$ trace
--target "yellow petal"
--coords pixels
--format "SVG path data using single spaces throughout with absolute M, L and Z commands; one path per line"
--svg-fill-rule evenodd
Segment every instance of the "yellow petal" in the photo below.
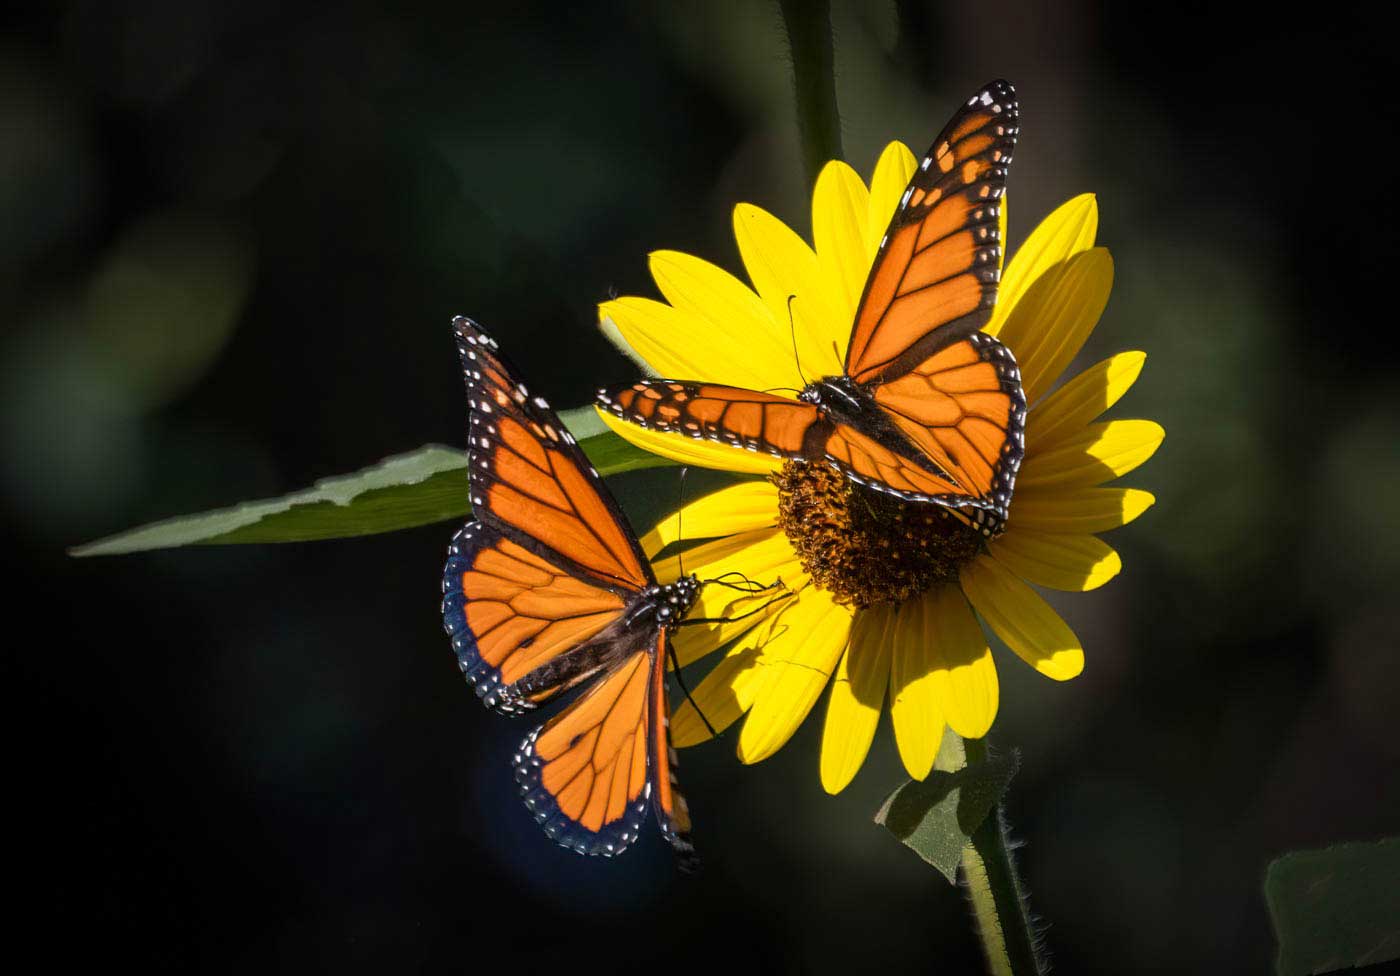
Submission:
M 1146 358 L 1145 353 L 1134 351 L 1118 354 L 1085 370 L 1048 396 L 1027 415 L 1026 436 L 1028 452 L 1042 451 L 1054 446 L 1066 437 L 1073 435 L 1116 403 L 1136 382 Z
M 1018 475 L 1017 489 L 1064 488 L 1086 487 L 1101 484 L 1135 469 L 1153 455 L 1165 436 L 1163 428 L 1155 422 L 1144 420 L 1117 420 L 1092 424 L 1053 449 L 1027 458 Z
M 995 667 L 987 641 L 963 594 L 955 585 L 938 586 L 922 597 L 926 604 L 924 611 L 925 638 L 932 650 L 933 686 L 947 724 L 963 738 L 981 738 L 989 730 L 998 709 L 999 687 Z
M 867 271 L 872 264 L 880 242 L 886 231 L 901 197 L 917 168 L 917 160 L 909 148 L 899 141 L 893 141 L 886 146 L 877 163 L 870 184 L 866 240 L 866 263 Z
M 858 174 L 845 162 L 834 160 L 827 163 L 820 173 L 813 192 L 812 214 L 814 238 L 819 264 L 833 314 L 849 323 L 854 320 L 855 307 L 861 295 L 870 266 L 866 250 L 869 198 L 868 190 Z
M 1023 529 L 1046 533 L 1081 534 L 1102 532 L 1122 526 L 1134 520 L 1156 501 L 1151 493 L 1137 489 L 1112 487 L 1077 489 L 1069 491 L 1043 490 L 1024 491 L 1019 486 L 1012 503 L 1010 525 L 1013 532 Z
M 708 740 L 711 736 L 704 719 L 717 731 L 722 731 L 749 710 L 774 677 L 774 670 L 761 666 L 764 650 L 790 635 L 795 623 L 812 618 L 814 607 L 802 607 L 803 597 L 811 597 L 818 609 L 830 601 L 804 581 L 802 586 L 794 586 L 794 596 L 778 605 L 776 612 L 767 614 L 761 622 L 735 641 L 716 665 L 692 691 L 694 702 L 699 704 L 704 720 L 690 700 L 685 700 L 673 712 L 670 726 L 673 746 L 684 747 Z
M 691 438 L 681 434 L 657 432 L 628 423 L 609 412 L 598 409 L 599 416 L 612 430 L 631 443 L 647 451 L 684 464 L 739 473 L 765 474 L 778 470 L 783 463 L 780 458 L 712 441 Z
M 786 355 L 776 367 L 785 378 L 778 385 L 799 388 L 804 385 L 803 376 L 813 378 L 841 372 L 844 351 L 852 324 L 850 318 L 842 319 L 825 299 L 826 289 L 816 254 L 804 240 L 778 219 L 755 205 L 740 203 L 733 212 L 733 226 L 741 257 L 752 283 L 787 339 Z M 795 337 L 798 358 L 794 360 L 792 346 Z M 833 343 L 837 343 L 838 353 L 832 354 Z
M 1107 248 L 1095 248 L 1080 253 L 1049 269 L 1027 288 L 1010 311 L 997 337 L 1012 350 L 1020 369 L 1027 402 L 1033 404 L 1051 388 L 1094 329 L 1107 303 L 1113 280 L 1113 264 Z
M 703 496 L 664 518 L 639 541 L 650 559 L 671 543 L 719 537 L 777 525 L 777 489 L 767 480 L 755 480 L 733 485 Z
M 1005 269 L 998 291 L 998 300 L 991 319 L 985 329 L 989 334 L 997 335 L 1005 322 L 1008 314 L 1020 300 L 1025 291 L 1051 267 L 1093 246 L 1097 232 L 1098 216 L 1096 199 L 1093 194 L 1084 194 L 1071 199 L 1051 213 L 1019 247 Z M 1003 250 L 1007 239 L 1003 225 L 1002 232 Z M 1002 214 L 1004 219 L 1006 205 L 1003 199 Z
M 629 349 L 649 366 L 652 374 L 681 379 L 690 379 L 709 375 L 708 371 L 718 369 L 723 375 L 731 375 L 735 354 L 733 350 L 707 347 L 698 341 L 686 341 L 686 336 L 703 336 L 707 328 L 704 320 L 691 313 L 651 299 L 632 296 L 626 296 L 598 305 L 599 322 L 611 321 Z
M 673 709 L 670 727 L 672 746 L 684 748 L 709 740 L 711 727 L 716 733 L 722 732 L 740 718 L 753 704 L 755 689 L 761 688 L 764 674 L 758 663 L 762 644 L 772 638 L 775 628 L 783 627 L 781 614 L 769 618 L 733 647 L 677 707 Z
M 964 568 L 961 575 L 962 588 L 980 615 L 1004 643 L 1029 664 L 1050 678 L 1063 681 L 1074 677 L 1083 671 L 1084 656 L 1079 640 L 1054 610 L 1029 586 L 993 559 L 983 555 Z
M 611 317 L 605 314 L 601 305 L 598 325 L 605 338 L 620 352 L 635 364 L 644 375 L 650 378 L 660 376 L 656 370 L 637 350 L 633 348 Z
M 1116 576 L 1121 569 L 1121 559 L 1112 548 L 1093 535 L 1047 534 L 1017 527 L 989 544 L 990 554 L 1013 572 L 1032 583 L 1061 590 L 1079 592 L 1095 589 Z
M 764 673 L 762 688 L 755 693 L 754 703 L 738 737 L 737 752 L 742 763 L 755 763 L 767 757 L 784 745 L 805 718 L 836 667 L 848 642 L 852 611 L 833 602 L 825 592 L 814 587 L 807 587 L 793 607 L 779 617 L 787 626 L 786 630 L 774 636 L 762 650 L 758 668 Z
M 655 282 L 673 307 L 689 312 L 705 324 L 698 333 L 666 336 L 672 346 L 690 350 L 690 358 L 709 357 L 723 368 L 675 379 L 697 379 L 760 390 L 787 383 L 790 375 L 790 340 L 785 318 L 780 328 L 759 296 L 728 272 L 704 260 L 682 252 L 664 250 L 651 253 L 648 263 Z
M 863 764 L 876 731 L 890 671 L 890 643 L 895 621 L 895 610 L 889 607 L 878 607 L 856 613 L 852 627 L 849 648 L 842 657 L 831 690 L 821 746 L 820 771 L 823 788 L 833 795 L 843 790 Z
M 679 578 L 682 561 L 686 571 L 708 581 L 728 575 L 732 582 L 738 573 L 766 589 L 750 594 L 719 583 L 705 583 L 684 625 L 676 632 L 672 644 L 683 666 L 712 652 L 760 624 L 785 606 L 792 594 L 807 584 L 808 579 L 782 531 L 762 528 L 706 543 L 652 564 L 658 580 L 667 583 Z M 700 619 L 723 622 L 699 623 Z
M 890 687 L 891 713 L 897 745 L 906 770 L 913 779 L 926 779 L 936 759 L 944 730 L 944 721 L 934 684 L 934 651 L 925 631 L 926 599 L 913 599 L 900 606 L 893 640 Z

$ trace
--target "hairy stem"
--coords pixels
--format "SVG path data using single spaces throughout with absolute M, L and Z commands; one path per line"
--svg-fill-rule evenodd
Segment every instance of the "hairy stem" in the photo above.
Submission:
M 1022 886 L 1012 859 L 1003 809 L 999 803 L 972 835 L 972 843 L 963 853 L 962 868 L 978 930 L 991 973 L 995 976 L 1042 976 L 1045 970 L 1037 948 Z M 962 740 L 968 765 L 986 760 L 985 740 Z

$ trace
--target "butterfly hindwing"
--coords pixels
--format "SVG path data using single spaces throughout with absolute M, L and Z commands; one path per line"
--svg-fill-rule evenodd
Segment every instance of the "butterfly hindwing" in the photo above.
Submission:
M 515 775 L 528 808 L 552 839 L 580 853 L 611 855 L 622 852 L 637 837 L 650 799 L 650 735 L 655 665 L 653 650 L 643 647 L 619 661 L 562 712 L 529 735 L 516 754 Z
M 986 322 L 995 303 L 1000 259 L 999 208 L 1018 131 L 1019 110 L 1013 87 L 1003 80 L 985 86 L 959 109 L 922 160 L 900 202 L 880 246 L 857 311 L 845 363 L 846 374 L 862 385 L 891 379 L 918 365 L 939 347 L 976 332 Z
M 991 337 L 979 332 L 943 347 L 914 368 L 874 389 L 873 399 L 895 423 L 904 437 L 951 477 L 955 490 L 929 499 L 953 507 L 979 507 L 987 510 L 996 519 L 987 525 L 995 535 L 1006 518 L 1014 483 L 1024 452 L 1026 404 L 1016 363 L 1006 347 Z
M 663 632 L 658 637 L 658 643 L 653 657 L 652 702 L 651 778 L 653 785 L 653 803 L 663 835 L 675 850 L 681 870 L 691 870 L 697 864 L 693 845 L 690 839 L 691 822 L 687 802 L 680 792 L 675 771 L 678 761 L 670 740 L 668 692 L 665 681 L 665 663 L 667 659 L 669 636 Z

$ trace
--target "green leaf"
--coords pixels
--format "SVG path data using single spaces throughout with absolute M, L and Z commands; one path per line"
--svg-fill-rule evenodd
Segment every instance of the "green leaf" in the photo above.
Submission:
M 466 516 L 470 512 L 466 452 L 430 444 L 415 451 L 390 458 L 355 473 L 324 479 L 311 488 L 278 498 L 247 502 L 225 509 L 164 520 L 70 549 L 72 556 L 112 555 L 192 545 L 309 541 L 384 533 Z M 590 406 L 560 416 L 573 431 L 598 431 L 579 438 L 580 446 L 604 476 L 674 463 L 635 447 L 603 426 Z
M 1319 850 L 1289 852 L 1273 861 L 1266 870 L 1265 895 L 1279 945 L 1276 970 L 1282 976 L 1305 976 L 1376 964 L 1400 958 L 1400 838 L 1390 838 L 1374 843 L 1350 843 Z
M 934 769 L 924 781 L 911 781 L 894 791 L 873 818 L 944 875 L 950 883 L 955 883 L 957 869 L 971 837 L 1004 795 L 1019 766 L 1019 755 L 1014 752 L 955 770 Z M 940 766 L 944 752 L 948 749 L 950 733 L 945 733 L 944 745 L 940 750 Z

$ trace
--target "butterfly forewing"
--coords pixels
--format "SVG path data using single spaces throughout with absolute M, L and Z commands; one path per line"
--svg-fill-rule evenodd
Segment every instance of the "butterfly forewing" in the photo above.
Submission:
M 712 440 L 788 458 L 801 459 L 820 446 L 829 427 L 812 405 L 767 393 L 726 386 L 658 380 L 639 383 L 613 391 L 598 391 L 598 403 L 618 416 L 643 428 L 679 433 L 694 438 Z
M 557 556 L 605 582 L 625 590 L 638 590 L 654 581 L 640 547 L 589 461 L 543 399 L 533 396 L 499 354 L 494 341 L 466 319 L 454 323 L 465 374 L 470 408 L 469 439 L 471 498 L 477 518 L 494 525 L 529 549 L 549 548 Z
M 1018 130 L 1019 111 L 1013 88 L 1002 80 L 987 85 L 960 108 L 931 147 L 902 197 L 878 251 L 858 309 L 846 357 L 846 373 L 861 384 L 890 380 L 919 364 L 939 347 L 975 332 L 987 321 L 996 299 L 1000 256 L 999 207 Z

